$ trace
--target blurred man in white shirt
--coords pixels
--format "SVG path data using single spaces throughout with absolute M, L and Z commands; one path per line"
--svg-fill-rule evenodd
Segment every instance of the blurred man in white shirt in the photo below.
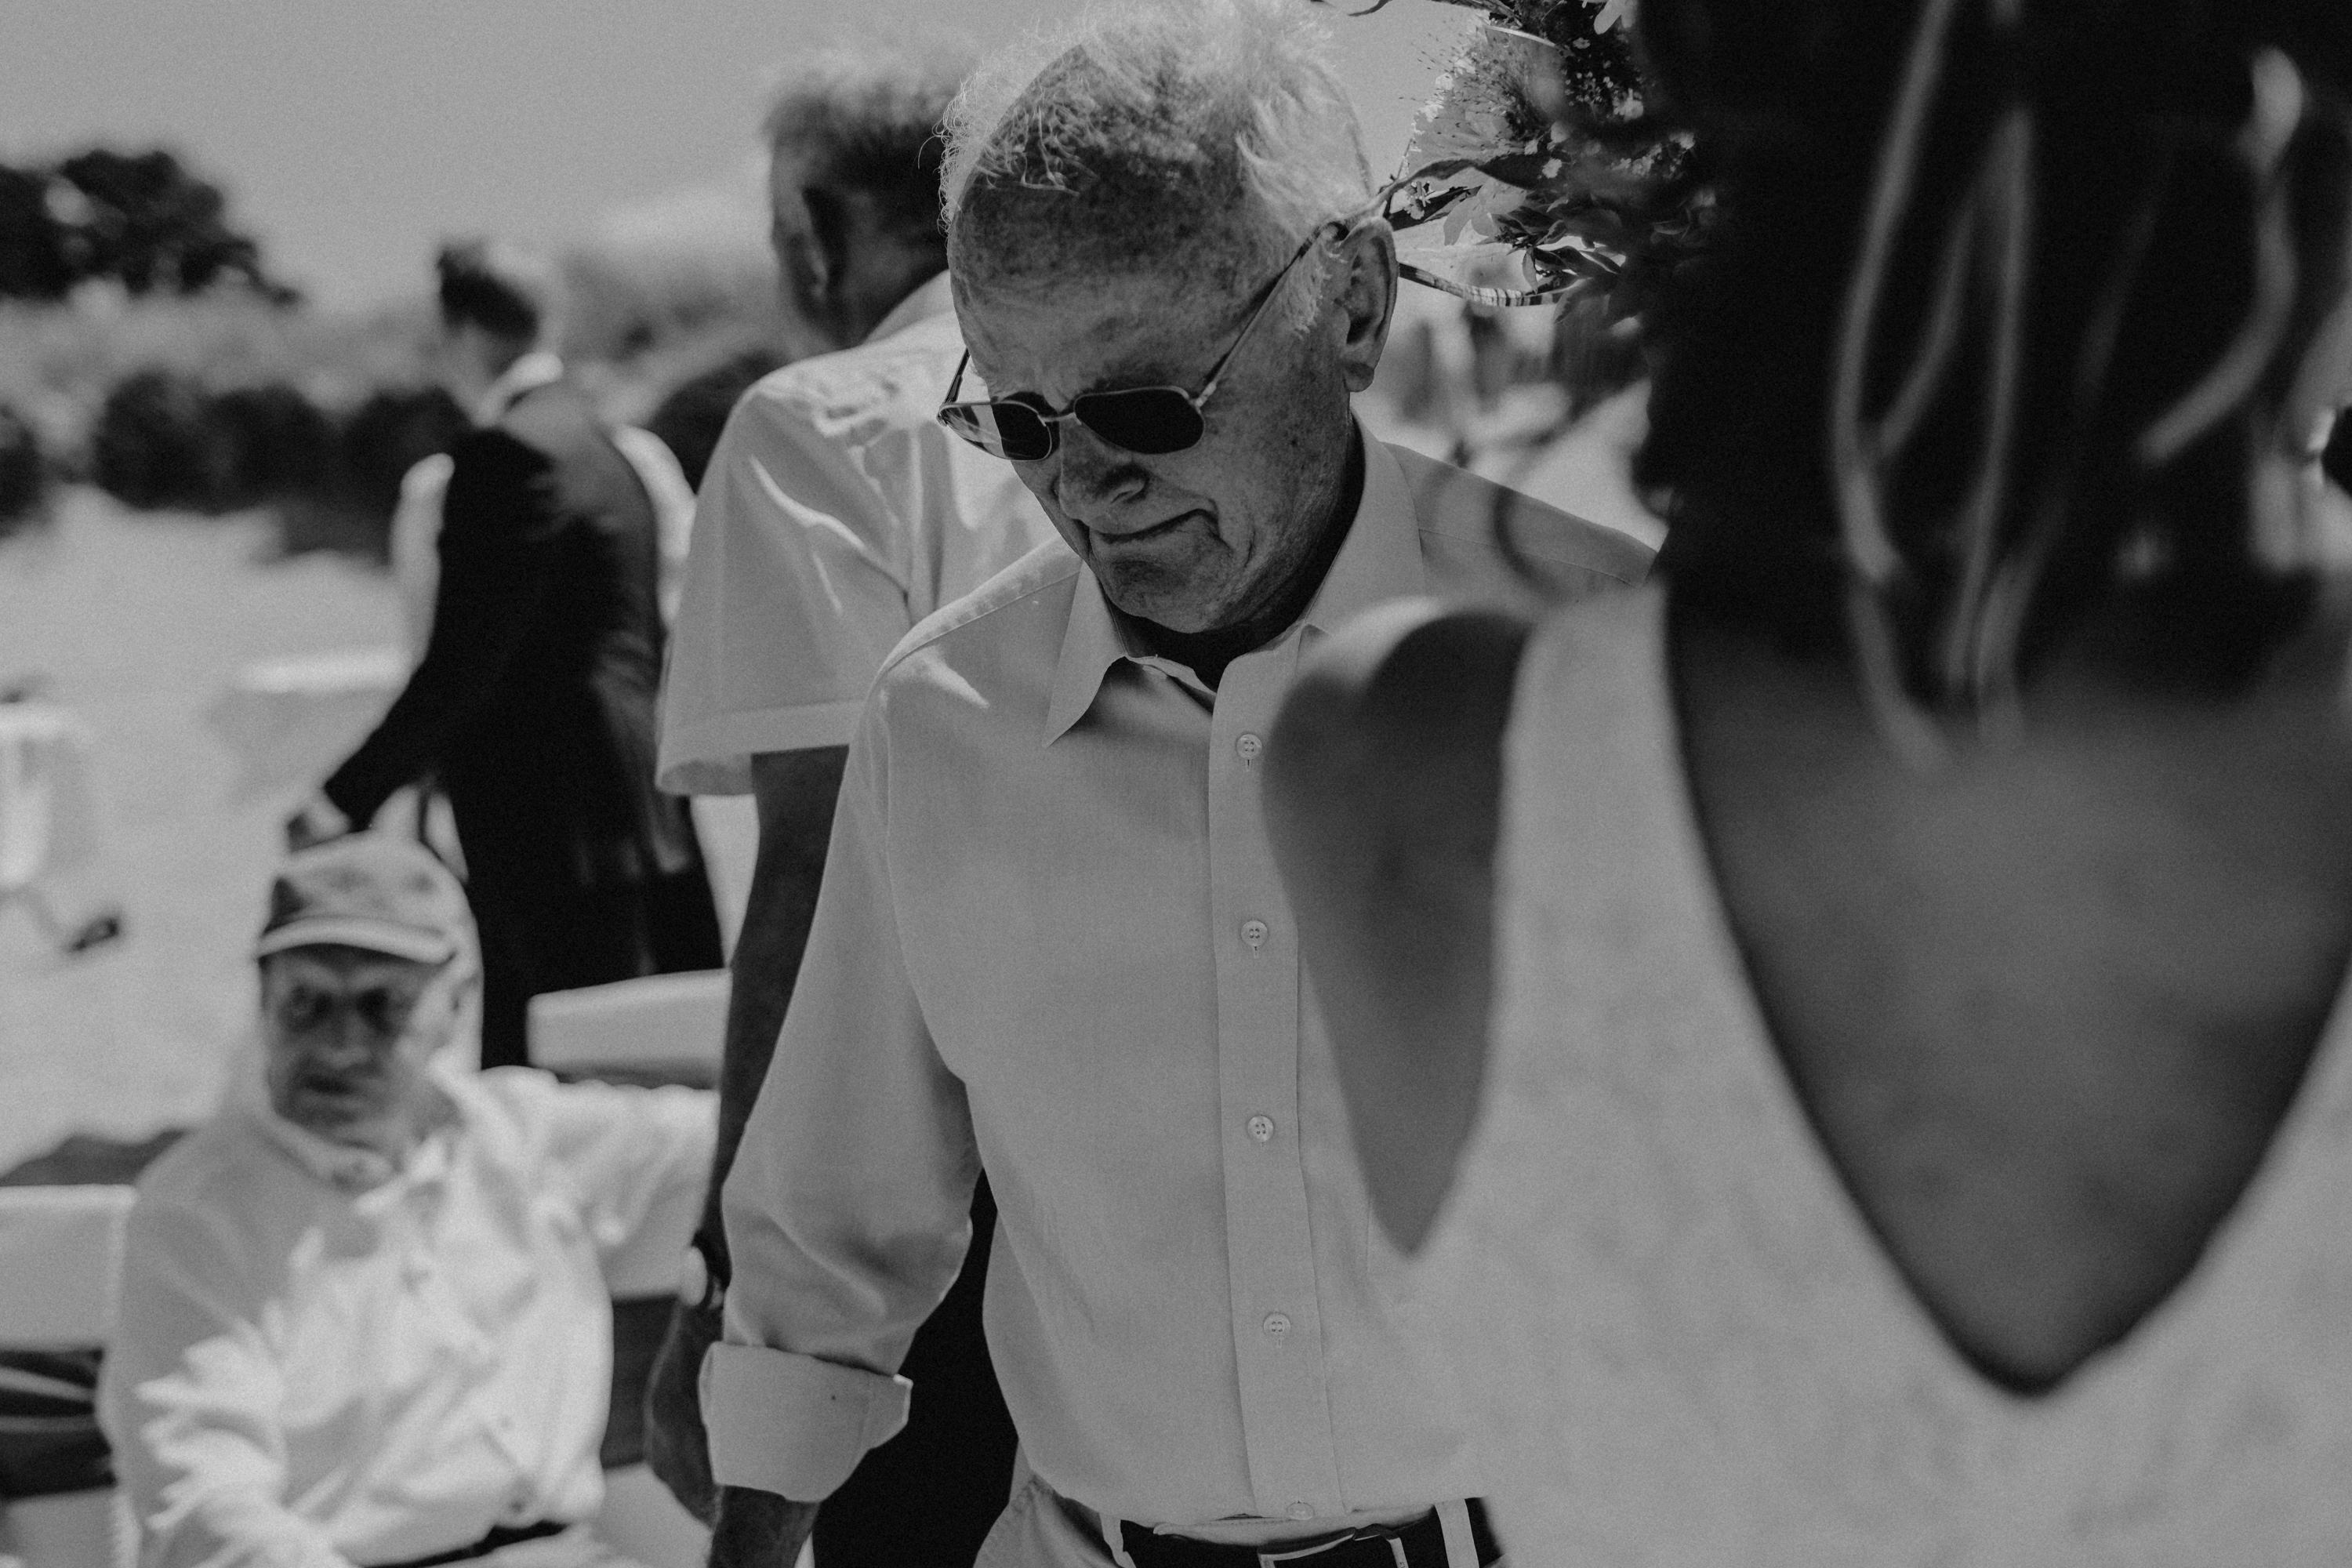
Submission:
M 118 1326 L 100 1375 L 100 1411 L 152 1568 L 217 1564 L 378 1568 L 495 1559 L 504 1568 L 576 1568 L 615 1559 L 584 1527 L 603 1500 L 598 1458 L 611 1383 L 611 1299 L 604 1273 L 622 1252 L 688 1235 L 698 1209 L 716 1117 L 707 1091 L 564 1084 L 529 1068 L 467 1073 L 445 1053 L 477 983 L 470 916 L 457 879 L 415 842 L 368 833 L 295 853 L 279 871 L 259 942 L 263 1057 L 259 1080 L 146 1172 L 128 1228 Z
M 961 58 L 867 51 L 819 56 L 784 84 L 771 110 L 772 240 L 787 312 L 804 338 L 826 349 L 762 379 L 735 408 L 706 474 L 664 691 L 659 782 L 672 791 L 755 795 L 760 845 L 733 970 L 714 1195 L 766 1071 L 807 939 L 846 751 L 861 700 L 886 656 L 914 625 L 1052 536 L 1045 516 L 1012 471 L 945 433 L 932 416 L 963 346 L 950 303 L 939 210 L 940 122 L 965 72 Z M 832 1501 L 814 1542 L 831 1568 L 970 1560 L 1008 1494 L 1013 1436 L 987 1355 L 978 1314 L 993 1206 L 984 1186 L 971 1203 L 981 1244 L 909 1353 L 928 1389 L 908 1429 L 876 1453 Z M 717 1339 L 729 1258 L 714 1197 L 648 1402 L 648 1458 L 682 1501 L 707 1517 L 713 1500 L 694 1381 L 704 1350 Z

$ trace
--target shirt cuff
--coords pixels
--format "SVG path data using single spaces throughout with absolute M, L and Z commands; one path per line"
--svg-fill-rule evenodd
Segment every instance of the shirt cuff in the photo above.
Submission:
M 712 715 L 664 729 L 658 759 L 657 784 L 672 795 L 741 795 L 751 793 L 751 756 L 845 745 L 852 740 L 864 702 L 854 700 Z
M 759 1489 L 798 1502 L 821 1502 L 845 1481 L 866 1452 L 894 1436 L 906 1424 L 912 1384 L 908 1380 L 770 1348 L 721 1342 L 709 1347 L 700 1370 L 699 1394 L 714 1479 L 719 1485 Z

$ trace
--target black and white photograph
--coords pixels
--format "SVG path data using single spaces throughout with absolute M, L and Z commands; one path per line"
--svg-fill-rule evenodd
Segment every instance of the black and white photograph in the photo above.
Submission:
M 75 0 L 0 16 L 0 1568 L 2352 1568 L 2352 4 L 2323 0 Z

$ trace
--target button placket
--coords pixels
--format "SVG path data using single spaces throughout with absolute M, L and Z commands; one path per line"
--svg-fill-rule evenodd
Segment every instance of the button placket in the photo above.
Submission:
M 1219 1098 L 1223 1113 L 1227 1230 L 1245 1451 L 1256 1511 L 1277 1514 L 1297 1500 L 1310 1502 L 1310 1516 L 1338 1510 L 1341 1496 L 1321 1363 L 1322 1341 L 1305 1175 L 1294 1136 L 1276 1136 L 1297 1121 L 1300 980 L 1293 935 L 1282 927 L 1289 910 L 1271 857 L 1262 799 L 1265 733 L 1296 666 L 1295 641 L 1229 666 L 1213 712 L 1216 738 L 1208 758 L 1209 858 L 1218 1005 Z

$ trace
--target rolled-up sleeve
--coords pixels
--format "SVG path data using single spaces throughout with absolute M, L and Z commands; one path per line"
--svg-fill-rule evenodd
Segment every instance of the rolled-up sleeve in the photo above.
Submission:
M 679 794 L 748 794 L 751 755 L 846 744 L 873 674 L 914 622 L 904 557 L 909 531 L 895 498 L 915 455 L 903 431 L 866 440 L 864 433 L 829 428 L 821 410 L 789 393 L 763 385 L 739 404 L 721 436 L 699 494 L 680 605 L 665 677 L 658 774 L 662 788 Z
M 913 1335 L 951 1286 L 970 1241 L 969 1206 L 980 1168 L 963 1085 L 940 1060 L 905 966 L 893 905 L 888 816 L 888 676 L 868 702 L 851 747 L 812 935 L 773 1059 L 722 1194 L 732 1268 L 724 1343 L 712 1348 L 704 1368 L 703 1404 L 716 1479 L 803 1501 L 819 1501 L 845 1480 L 863 1454 L 903 1425 L 910 1386 L 896 1374 Z
M 208 1217 L 142 1197 L 127 1233 L 118 1321 L 102 1369 L 98 1403 L 121 1482 L 141 1529 L 146 1568 L 345 1568 L 346 1562 L 323 1531 L 285 1507 L 286 1447 L 277 1413 L 285 1390 L 247 1278 Z

